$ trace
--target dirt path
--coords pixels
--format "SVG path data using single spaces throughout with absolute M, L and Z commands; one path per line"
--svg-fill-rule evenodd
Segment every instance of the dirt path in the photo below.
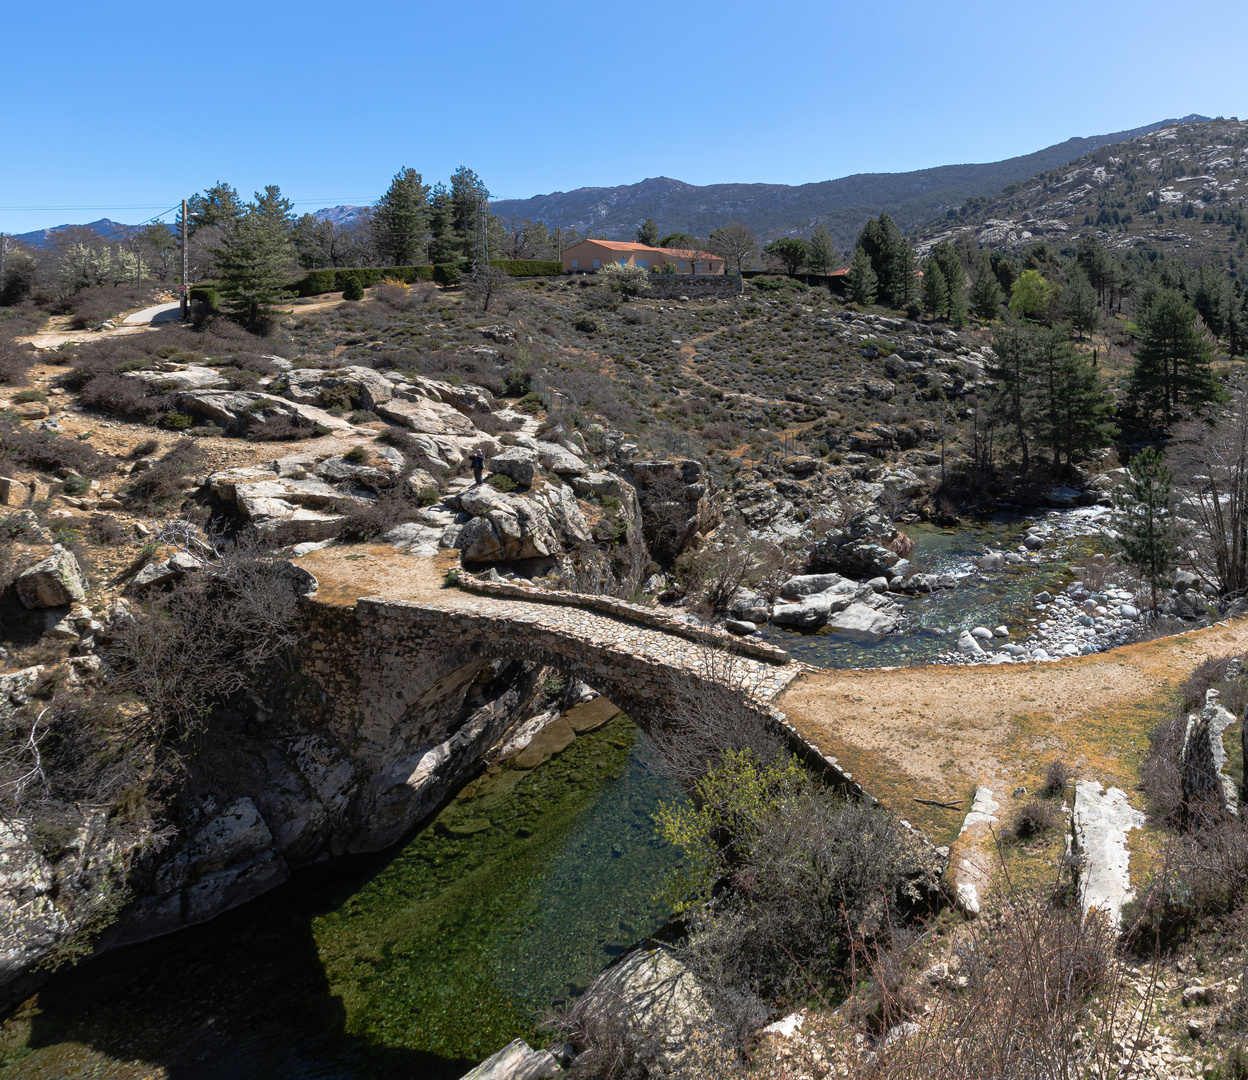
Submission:
M 1035 792 L 1050 761 L 1061 758 L 1079 775 L 1134 791 L 1150 729 L 1169 714 L 1174 690 L 1204 658 L 1248 650 L 1248 619 L 1060 662 L 968 667 L 931 666 L 859 671 L 805 672 L 777 702 L 808 739 L 837 759 L 865 788 L 941 842 L 953 840 L 979 783 L 990 787 L 1003 807 L 998 816 L 1006 822 L 1018 787 Z M 960 801 L 962 808 L 948 810 L 915 802 L 915 798 Z

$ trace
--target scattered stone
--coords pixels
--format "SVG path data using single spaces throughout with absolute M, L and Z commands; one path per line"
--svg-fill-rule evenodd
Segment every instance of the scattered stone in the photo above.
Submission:
M 553 1055 L 547 1051 L 534 1051 L 523 1039 L 516 1039 L 464 1075 L 463 1080 L 547 1080 L 562 1071 Z
M 985 627 L 979 626 L 970 631 L 971 635 L 978 640 L 983 641 L 991 640 L 994 635 L 992 631 Z
M 757 632 L 757 626 L 753 621 L 734 619 L 727 619 L 724 625 L 729 632 L 743 636 Z
M 1094 910 L 1104 914 L 1116 928 L 1119 924 L 1122 905 L 1134 895 L 1130 885 L 1127 833 L 1130 829 L 1143 827 L 1145 815 L 1129 806 L 1126 793 L 1117 788 L 1103 789 L 1099 782 L 1078 779 L 1071 822 L 1072 848 L 1079 858 L 1079 902 L 1084 916 Z
M 1008 627 L 1004 625 L 1001 625 L 994 628 L 992 632 L 993 637 L 1000 638 L 1008 638 L 1010 633 Z

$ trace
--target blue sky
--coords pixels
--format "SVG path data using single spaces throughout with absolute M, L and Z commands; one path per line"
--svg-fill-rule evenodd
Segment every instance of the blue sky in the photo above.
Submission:
M 5 107 L 0 113 L 0 231 L 13 232 L 105 217 L 135 223 L 220 179 L 247 193 L 276 182 L 302 209 L 374 199 L 401 166 L 415 167 L 428 180 L 447 177 L 461 163 L 476 170 L 497 197 L 516 197 L 665 175 L 700 184 L 725 181 L 809 182 L 865 171 L 893 171 L 1014 156 L 1075 136 L 1115 131 L 1186 113 L 1248 117 L 1248 80 L 1242 78 L 1248 7 L 1242 0 L 1209 0 L 1201 5 L 1105 0 L 1048 3 L 773 0 L 475 3 L 230 0 L 187 6 L 118 0 L 109 3 L 48 0 L 5 8 Z

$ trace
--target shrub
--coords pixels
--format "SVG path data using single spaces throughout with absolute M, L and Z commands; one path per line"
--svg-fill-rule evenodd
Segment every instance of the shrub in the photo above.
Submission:
M 153 391 L 139 378 L 127 378 L 118 374 L 105 373 L 94 376 L 83 387 L 79 403 L 86 408 L 124 418 L 151 423 L 164 413 L 171 410 L 174 402 L 173 396 Z
M 304 297 L 343 290 L 349 277 L 356 277 L 365 288 L 370 287 L 384 279 L 408 283 L 434 280 L 434 266 L 419 266 L 391 267 L 378 268 L 370 267 L 316 270 L 310 272 L 302 279 L 291 284 L 289 288 Z
M 1055 826 L 1055 814 L 1050 806 L 1035 800 L 1032 800 L 1017 809 L 1010 824 L 1009 831 L 1017 839 L 1029 839 L 1046 832 Z
M 417 498 L 417 502 L 420 507 L 426 507 L 434 505 L 440 500 L 440 494 L 437 488 L 433 486 L 427 486 L 419 490 Z
M 67 467 L 88 476 L 95 476 L 108 469 L 115 460 L 98 453 L 87 445 L 74 440 L 56 436 L 45 430 L 27 429 L 15 420 L 0 415 L 0 459 L 8 459 L 37 470 L 51 472 Z
M 444 287 L 458 286 L 462 278 L 462 270 L 460 265 L 456 263 L 436 264 L 433 269 L 433 280 L 438 284 Z
M 193 288 L 189 291 L 189 298 L 192 303 L 199 303 L 208 312 L 214 314 L 220 313 L 221 309 L 220 297 L 217 288 L 201 286 Z
M 34 402 L 40 402 L 45 403 L 49 400 L 47 394 L 35 389 L 29 389 L 20 391 L 14 395 L 12 400 L 19 403 Z
M 497 473 L 493 473 L 486 478 L 487 484 L 500 492 L 507 493 L 517 491 L 519 486 L 515 480 L 505 474 Z
M 160 442 L 155 439 L 145 439 L 135 446 L 129 455 L 132 459 L 136 459 L 150 456 L 155 453 L 160 449 Z
M 0 383 L 11 385 L 21 385 L 27 381 L 27 373 L 35 358 L 33 346 L 18 345 L 7 333 L 0 333 Z
M 90 480 L 80 475 L 71 475 L 66 477 L 62 481 L 62 488 L 65 493 L 72 496 L 82 495 L 86 493 L 90 490 L 91 484 Z
M 180 500 L 183 496 L 182 479 L 189 474 L 195 474 L 202 470 L 206 460 L 204 454 L 192 439 L 183 439 L 176 443 L 172 449 L 149 469 L 142 473 L 121 492 L 121 497 L 127 508 L 136 511 L 148 511 Z
M 257 418 L 247 429 L 246 436 L 249 440 L 262 442 L 303 440 L 312 437 L 319 437 L 329 434 L 329 429 L 320 425 L 308 426 L 299 418 L 282 413 L 262 419 Z
M 131 538 L 127 530 L 111 515 L 97 514 L 91 517 L 86 533 L 93 543 L 101 545 L 114 546 L 124 543 Z
M 190 427 L 194 424 L 194 417 L 190 414 L 174 411 L 169 411 L 162 419 L 162 425 L 169 430 L 177 431 L 184 430 Z
M 531 413 L 535 413 L 544 408 L 544 404 L 541 398 L 536 392 L 530 391 L 522 396 L 515 406 L 522 411 Z
M 1045 797 L 1054 798 L 1061 797 L 1071 782 L 1072 777 L 1068 766 L 1060 760 L 1054 760 L 1047 768 L 1045 780 L 1040 790 L 1040 794 Z
M 358 445 L 353 447 L 343 455 L 345 460 L 353 464 L 362 465 L 368 461 L 370 456 L 369 452 L 364 446 Z
M 691 932 L 682 956 L 710 985 L 746 991 L 769 1001 L 792 1000 L 837 980 L 849 952 L 863 941 L 887 939 L 890 926 L 900 926 L 906 914 L 930 903 L 938 894 L 939 861 L 897 819 L 880 809 L 845 799 L 806 774 L 790 756 L 763 763 L 750 752 L 728 752 L 694 787 L 692 803 L 664 804 L 656 818 L 663 836 L 684 850 L 687 864 L 672 874 L 665 893 L 684 913 Z
M 598 318 L 588 313 L 584 313 L 576 318 L 573 325 L 576 330 L 585 333 L 593 333 L 601 331 L 602 325 Z
M 364 299 L 364 288 L 358 276 L 352 274 L 344 283 L 342 294 L 343 301 L 358 301 Z
M 555 260 L 508 260 L 490 259 L 490 266 L 500 268 L 513 277 L 536 276 L 554 276 L 562 274 L 562 262 Z
M 414 519 L 417 506 L 400 488 L 385 493 L 363 505 L 356 506 L 348 511 L 341 535 L 342 539 L 349 542 L 367 541 L 384 534 L 394 527 Z

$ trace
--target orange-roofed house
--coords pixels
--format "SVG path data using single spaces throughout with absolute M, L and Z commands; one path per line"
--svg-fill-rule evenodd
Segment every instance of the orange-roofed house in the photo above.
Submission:
M 655 272 L 664 272 L 665 265 L 673 268 L 667 273 L 721 275 L 725 274 L 725 259 L 706 252 L 657 248 L 641 244 L 594 239 L 587 239 L 562 251 L 562 267 L 564 273 L 586 273 L 595 271 L 612 262 L 624 265 L 633 265 Z

